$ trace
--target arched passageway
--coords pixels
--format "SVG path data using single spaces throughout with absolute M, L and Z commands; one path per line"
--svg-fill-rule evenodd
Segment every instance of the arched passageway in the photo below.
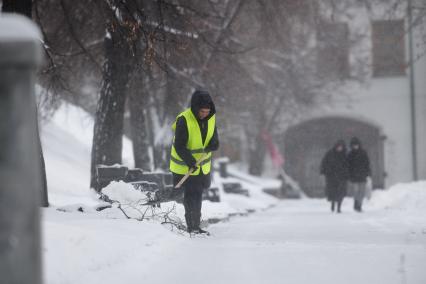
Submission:
M 344 139 L 348 145 L 351 137 L 355 136 L 361 139 L 364 148 L 368 152 L 371 162 L 373 186 L 376 188 L 383 188 L 384 184 L 384 161 L 383 138 L 378 128 L 370 124 L 349 118 L 339 117 L 327 117 L 307 121 L 294 126 L 287 130 L 284 139 L 285 169 L 288 174 L 298 181 L 303 190 L 311 197 L 324 197 L 324 179 L 319 173 L 321 160 L 327 150 L 331 148 L 338 139 Z

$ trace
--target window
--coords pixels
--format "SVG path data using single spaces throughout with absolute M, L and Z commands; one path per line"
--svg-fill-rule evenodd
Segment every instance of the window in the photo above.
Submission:
M 317 33 L 318 50 L 317 57 L 317 68 L 319 76 L 323 77 L 339 79 L 344 79 L 349 77 L 349 44 L 348 46 L 349 38 L 349 31 L 347 23 L 324 23 L 319 26 Z
M 396 76 L 405 75 L 405 64 L 404 59 L 405 55 L 404 32 L 404 24 L 403 20 L 385 20 L 381 21 L 375 21 L 372 23 L 373 59 L 373 76 L 375 77 Z

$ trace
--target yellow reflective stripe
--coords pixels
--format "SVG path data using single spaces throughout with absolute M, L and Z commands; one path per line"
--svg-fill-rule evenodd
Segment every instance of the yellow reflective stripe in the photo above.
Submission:
M 204 148 L 201 148 L 197 149 L 189 150 L 191 154 L 198 154 L 205 153 L 205 149 Z
M 177 164 L 185 166 L 187 166 L 185 162 L 181 161 L 178 160 L 172 157 L 171 156 L 171 161 L 172 161 Z M 199 165 L 199 166 L 203 166 L 207 164 L 211 161 L 211 157 L 209 158 L 208 158 L 202 161 Z
M 177 159 L 172 156 L 171 157 L 170 159 L 172 159 L 170 160 L 177 164 L 186 166 L 186 163 Z
M 210 162 L 211 160 L 211 156 L 201 162 L 200 165 L 201 166 L 202 166 Z
M 175 163 L 180 165 L 184 165 L 187 166 L 185 162 L 177 159 L 178 158 L 176 158 L 172 156 L 169 158 Z M 202 166 L 206 164 L 211 161 L 211 156 L 203 160 L 200 164 L 200 166 Z

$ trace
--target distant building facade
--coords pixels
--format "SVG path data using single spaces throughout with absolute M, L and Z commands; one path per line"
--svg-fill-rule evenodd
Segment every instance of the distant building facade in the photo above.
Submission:
M 383 16 L 382 12 L 366 14 L 361 9 L 354 20 L 338 21 L 331 23 L 318 33 L 317 41 L 320 46 L 318 50 L 318 68 L 321 74 L 344 80 L 343 86 L 330 93 L 330 98 L 318 104 L 320 106 L 308 111 L 303 117 L 288 127 L 281 143 L 286 161 L 285 165 L 287 173 L 300 183 L 310 196 L 323 196 L 323 179 L 319 174 L 319 167 L 322 156 L 340 137 L 348 142 L 353 135 L 360 138 L 371 159 L 373 175 L 373 183 L 375 188 L 386 188 L 396 183 L 413 181 L 416 167 L 418 179 L 426 179 L 426 61 L 425 48 L 420 29 L 415 29 L 413 35 L 414 43 L 415 119 L 414 117 L 415 131 L 413 136 L 413 126 L 410 89 L 409 46 L 409 24 L 404 12 Z M 340 44 L 348 41 L 354 28 L 366 30 L 367 36 L 363 39 L 364 50 L 368 50 L 367 61 L 369 72 L 368 80 L 364 83 L 357 83 L 349 79 L 352 71 L 353 52 L 361 52 L 344 47 L 350 45 Z M 340 43 L 339 48 L 333 44 L 333 40 Z M 382 7 L 375 7 L 380 11 Z

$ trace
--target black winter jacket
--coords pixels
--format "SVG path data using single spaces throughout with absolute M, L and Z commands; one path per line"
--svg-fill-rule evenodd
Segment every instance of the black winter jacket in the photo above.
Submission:
M 349 153 L 347 158 L 349 167 L 349 180 L 352 182 L 366 182 L 366 180 L 367 176 L 371 175 L 371 172 L 369 159 L 367 154 L 365 150 L 360 147 L 358 150 L 352 149 Z

